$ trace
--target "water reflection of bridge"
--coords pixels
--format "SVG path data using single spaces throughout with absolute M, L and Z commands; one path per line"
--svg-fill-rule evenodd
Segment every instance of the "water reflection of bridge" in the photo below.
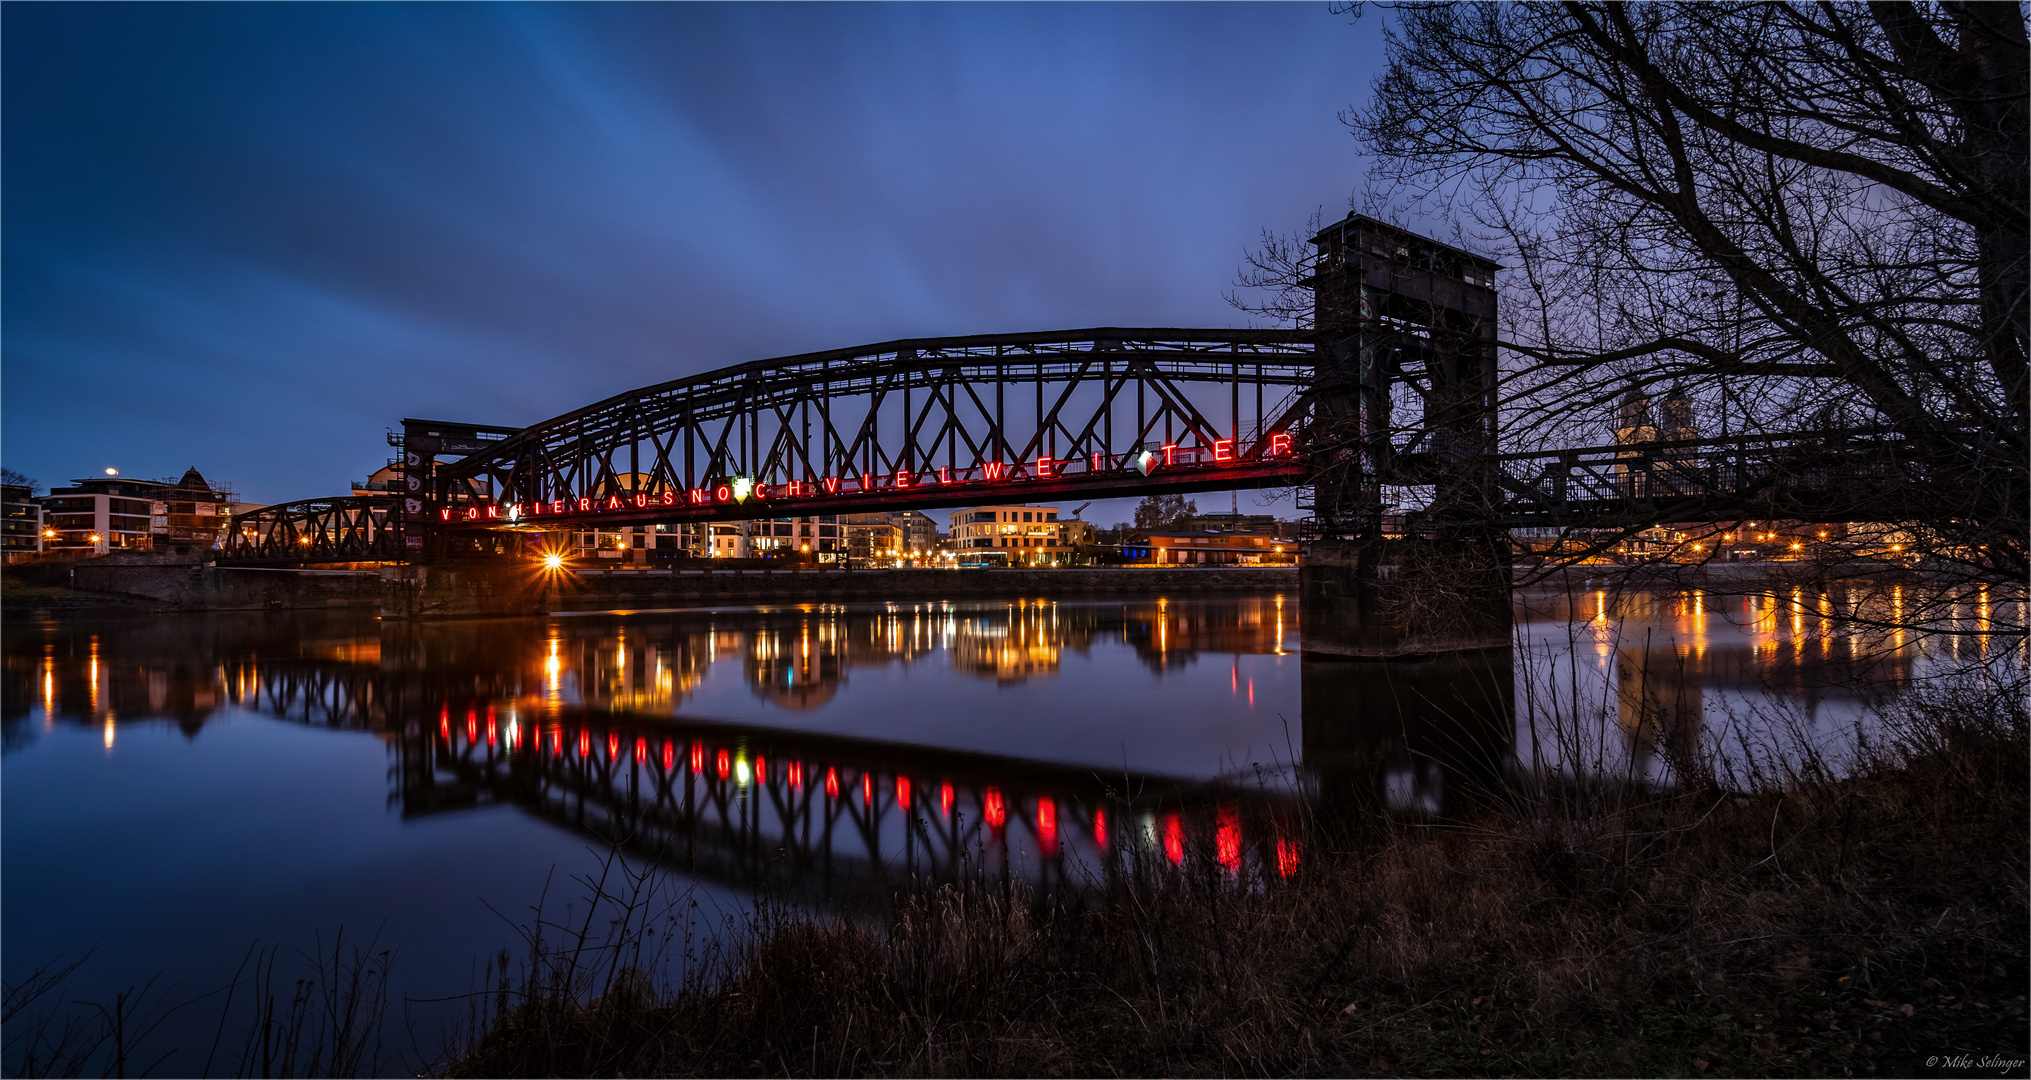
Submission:
M 1300 855 L 1298 798 L 1294 788 L 1245 788 L 1129 774 L 1106 776 L 1076 767 L 859 739 L 572 711 L 550 718 L 526 716 L 513 706 L 444 703 L 436 725 L 398 740 L 399 795 L 406 816 L 507 802 L 602 841 L 615 842 L 696 876 L 790 895 L 866 899 L 908 882 L 947 880 L 969 873 L 1019 874 L 1048 889 L 1117 872 L 1125 847 L 1135 847 L 1180 866 L 1189 858 L 1208 858 L 1229 873 L 1284 876 L 1296 870 Z
M 862 671 L 889 665 L 945 664 L 965 677 L 1006 683 L 1045 676 L 1104 645 L 1161 674 L 1208 656 L 1295 652 L 1295 607 L 1262 597 L 1230 600 L 888 605 L 433 624 L 383 624 L 338 616 L 183 619 L 94 626 L 7 627 L 3 711 L 10 753 L 38 734 L 22 723 L 38 705 L 43 720 L 101 727 L 109 747 L 125 723 L 170 721 L 193 738 L 221 709 L 242 708 L 312 726 L 375 733 L 390 745 L 394 797 L 408 815 L 509 804 L 594 836 L 616 837 L 701 875 L 855 895 L 914 875 L 950 876 L 974 857 L 1053 886 L 1081 865 L 1103 874 L 1127 837 L 1180 861 L 1196 850 L 1236 871 L 1276 873 L 1297 858 L 1302 841 L 1292 827 L 1308 808 L 1371 805 L 1428 814 L 1507 777 L 1518 767 L 1517 670 L 1506 651 L 1390 664 L 1303 660 L 1299 749 L 1303 775 L 1227 784 L 1120 772 L 699 719 L 686 712 L 714 664 L 731 668 L 754 695 L 787 710 L 818 708 Z M 1823 626 L 1817 604 L 1775 595 L 1707 602 L 1697 595 L 1625 598 L 1612 612 L 1587 607 L 1603 598 L 1585 593 L 1545 617 L 1572 631 L 1575 663 L 1595 668 L 1610 731 L 1631 760 L 1657 755 L 1660 725 L 1689 738 L 1717 694 L 1775 689 L 1810 708 L 1851 682 L 1882 686 L 1912 679 L 1922 644 L 1894 636 L 1867 649 Z M 1989 607 L 1976 604 L 1972 636 L 1945 639 L 1951 648 L 1982 648 Z M 1645 641 L 1644 626 L 1670 633 Z

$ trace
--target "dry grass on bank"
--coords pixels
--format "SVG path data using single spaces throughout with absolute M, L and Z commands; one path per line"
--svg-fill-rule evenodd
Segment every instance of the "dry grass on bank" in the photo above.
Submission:
M 1464 821 L 1418 826 L 1370 816 L 1323 844 L 1294 883 L 1275 887 L 1143 865 L 1111 889 L 1046 905 L 984 882 L 906 897 L 879 927 L 828 921 L 772 909 L 692 966 L 684 986 L 653 988 L 615 953 L 541 952 L 488 995 L 469 1042 L 442 1066 L 453 1075 L 1720 1075 L 1927 1075 L 1926 1058 L 1954 1053 L 2026 1057 L 2027 724 L 2019 687 L 1914 698 L 1848 779 L 1809 769 L 1752 795 L 1563 789 L 1492 801 Z

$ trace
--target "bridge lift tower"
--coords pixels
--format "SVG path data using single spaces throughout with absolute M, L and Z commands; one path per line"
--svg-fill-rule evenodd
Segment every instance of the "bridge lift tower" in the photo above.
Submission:
M 1314 466 L 1310 547 L 1303 587 L 1308 651 L 1381 657 L 1507 644 L 1509 627 L 1507 538 L 1492 526 L 1500 500 L 1497 466 L 1497 262 L 1355 213 L 1312 237 L 1316 378 L 1307 451 Z M 1416 493 L 1409 507 L 1386 507 L 1384 489 Z

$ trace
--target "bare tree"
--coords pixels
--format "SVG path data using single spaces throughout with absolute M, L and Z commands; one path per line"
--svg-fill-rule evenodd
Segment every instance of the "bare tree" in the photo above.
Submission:
M 1152 495 L 1141 500 L 1134 509 L 1133 524 L 1137 530 L 1163 529 L 1174 527 L 1186 519 L 1197 514 L 1196 502 L 1179 495 Z
M 1929 565 L 1979 581 L 2021 582 L 2029 570 L 2027 501 L 2027 233 L 2031 233 L 2031 118 L 2025 8 L 2018 4 L 1867 5 L 1495 3 L 1401 7 L 1389 32 L 1389 65 L 1367 106 L 1343 117 L 1377 159 L 1360 208 L 1377 217 L 1451 220 L 1456 242 L 1502 261 L 1503 431 L 1509 450 L 1605 442 L 1618 400 L 1633 390 L 1661 398 L 1670 387 L 1696 410 L 1705 436 L 1823 430 L 1830 448 L 1861 432 L 1894 457 L 1900 524 Z M 1308 313 L 1309 253 L 1299 239 L 1268 236 L 1240 279 L 1271 300 L 1247 305 L 1282 322 Z

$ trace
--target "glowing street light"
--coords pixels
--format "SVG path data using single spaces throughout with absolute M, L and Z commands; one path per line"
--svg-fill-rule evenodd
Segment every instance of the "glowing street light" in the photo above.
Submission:
M 564 556 L 559 553 L 554 552 L 543 555 L 541 560 L 545 569 L 553 572 L 562 569 L 564 562 Z

